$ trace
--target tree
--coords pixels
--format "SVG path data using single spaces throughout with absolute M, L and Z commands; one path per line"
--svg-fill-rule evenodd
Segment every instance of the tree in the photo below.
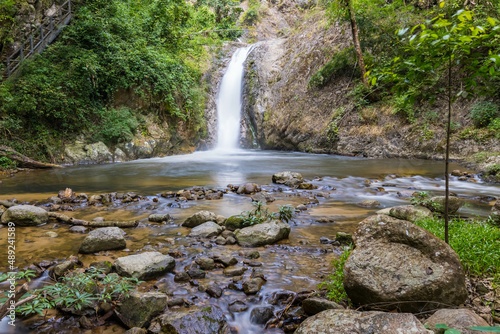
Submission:
M 392 67 L 380 76 L 382 80 L 390 78 L 396 83 L 396 88 L 401 90 L 406 88 L 414 82 L 424 82 L 429 75 L 436 75 L 441 78 L 445 77 L 446 88 L 442 90 L 448 106 L 446 132 L 445 169 L 445 242 L 449 242 L 448 228 L 449 222 L 448 208 L 449 198 L 449 160 L 451 125 L 452 107 L 454 102 L 461 97 L 484 95 L 488 93 L 489 88 L 482 83 L 486 80 L 499 75 L 500 55 L 494 54 L 497 40 L 500 36 L 500 27 L 497 20 L 487 16 L 484 27 L 477 24 L 479 18 L 473 10 L 458 10 L 454 15 L 442 13 L 422 24 L 418 24 L 411 29 L 407 28 L 400 29 L 396 32 L 401 38 L 401 42 L 406 43 L 405 54 L 395 58 Z M 446 2 L 440 1 L 440 8 L 444 7 Z M 459 80 L 453 81 L 454 74 Z
M 359 36 L 359 31 L 356 19 L 354 7 L 353 0 L 335 0 L 331 2 L 330 11 L 333 15 L 333 17 L 340 18 L 348 19 L 350 22 L 352 34 L 353 43 L 358 63 L 361 73 L 363 84 L 367 87 L 369 86 L 367 77 L 365 64 Z

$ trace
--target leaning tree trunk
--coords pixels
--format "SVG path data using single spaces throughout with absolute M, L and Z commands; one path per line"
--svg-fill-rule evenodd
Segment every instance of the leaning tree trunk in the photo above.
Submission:
M 10 159 L 17 162 L 21 167 L 31 168 L 35 169 L 46 168 L 62 168 L 61 165 L 45 163 L 40 162 L 23 155 L 9 147 L 1 145 L 0 148 L 0 156 L 5 156 Z
M 366 70 L 362 51 L 359 37 L 358 28 L 353 5 L 353 0 L 348 0 L 348 8 L 351 24 L 353 42 L 356 54 L 359 67 L 361 71 L 362 80 L 365 87 L 369 87 L 368 80 L 366 74 Z

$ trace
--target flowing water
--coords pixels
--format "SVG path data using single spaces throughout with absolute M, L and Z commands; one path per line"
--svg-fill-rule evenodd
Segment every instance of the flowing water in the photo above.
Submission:
M 274 151 L 238 150 L 240 98 L 243 63 L 251 48 L 242 48 L 235 53 L 221 85 L 218 106 L 219 125 L 218 150 L 171 157 L 148 159 L 115 164 L 78 166 L 55 170 L 33 171 L 2 179 L 0 185 L 0 198 L 42 202 L 68 186 L 78 193 L 97 194 L 113 192 L 135 192 L 145 196 L 141 201 L 126 204 L 116 203 L 109 206 L 82 206 L 72 211 L 64 211 L 67 215 L 87 220 L 102 216 L 107 220 L 140 220 L 138 228 L 126 229 L 127 249 L 79 256 L 86 267 L 92 262 L 105 259 L 111 261 L 119 257 L 156 249 L 164 253 L 175 250 L 183 254 L 176 262 L 176 270 L 182 270 L 199 254 L 233 254 L 243 262 L 242 248 L 236 245 L 222 246 L 212 243 L 209 249 L 205 243 L 187 237 L 189 229 L 180 226 L 183 220 L 199 210 L 208 210 L 227 217 L 252 209 L 250 196 L 228 192 L 219 200 L 198 200 L 181 202 L 158 196 L 165 191 L 175 191 L 195 186 L 225 189 L 228 184 L 258 183 L 277 200 L 269 205 L 270 211 L 277 211 L 279 205 L 290 204 L 294 205 L 307 204 L 308 209 L 294 215 L 290 238 L 270 247 L 259 247 L 261 268 L 268 281 L 257 296 L 249 298 L 242 292 L 227 289 L 233 279 L 224 276 L 221 269 L 209 271 L 206 278 L 198 281 L 202 285 L 215 282 L 226 288 L 221 299 L 211 298 L 188 283 L 178 284 L 173 294 L 190 300 L 200 307 L 216 304 L 226 311 L 234 301 L 241 301 L 249 307 L 248 311 L 229 314 L 230 323 L 239 329 L 239 334 L 264 333 L 263 326 L 251 324 L 250 312 L 253 307 L 267 304 L 269 295 L 278 290 L 304 291 L 314 289 L 330 272 L 330 262 L 339 250 L 334 247 L 320 243 L 320 237 L 334 238 L 337 231 L 353 232 L 358 222 L 381 208 L 408 203 L 408 197 L 414 190 L 425 190 L 442 195 L 444 187 L 443 175 L 444 163 L 435 161 L 394 159 L 371 159 Z M 61 260 L 76 253 L 85 235 L 69 232 L 69 225 L 50 223 L 36 228 L 18 227 L 16 245 L 17 265 L 21 268 L 45 260 Z M 500 197 L 500 187 L 486 184 L 474 178 L 466 182 L 451 178 L 451 191 L 466 200 L 466 205 L 458 212 L 465 216 L 486 216 L 494 197 Z M 282 170 L 291 170 L 299 172 L 319 189 L 313 190 L 296 190 L 271 184 L 271 175 Z M 61 316 L 56 314 L 48 320 L 35 317 L 25 323 L 39 323 L 37 333 L 81 333 L 79 329 L 66 330 Z M 170 213 L 174 218 L 173 224 L 153 224 L 146 220 L 151 213 Z M 362 207 L 357 204 L 366 199 L 375 199 L 381 203 L 379 207 L 371 209 Z M 124 329 L 116 324 L 106 328 L 103 333 L 124 333 Z M 6 228 L 0 228 L 0 249 L 6 250 Z M 6 272 L 6 254 L 0 254 L 0 272 Z M 0 334 L 9 329 L 4 320 L 0 325 Z M 174 285 L 172 273 L 163 277 Z M 56 232 L 58 237 L 52 238 L 46 232 Z M 318 204 L 311 204 L 311 197 L 317 197 Z M 26 329 L 17 328 L 16 333 L 25 333 Z M 153 289 L 151 284 L 145 284 L 144 289 Z

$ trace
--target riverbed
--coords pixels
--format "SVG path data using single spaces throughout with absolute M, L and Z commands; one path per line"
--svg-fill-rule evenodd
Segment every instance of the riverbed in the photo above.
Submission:
M 307 209 L 296 213 L 290 224 L 292 229 L 289 239 L 272 246 L 255 248 L 260 254 L 261 269 L 266 277 L 267 282 L 257 296 L 249 299 L 243 292 L 226 289 L 221 299 L 213 299 L 188 283 L 178 285 L 174 295 L 191 300 L 198 306 L 217 304 L 225 311 L 234 300 L 243 300 L 249 307 L 247 311 L 228 315 L 232 324 L 238 327 L 241 334 L 262 333 L 263 327 L 250 324 L 249 311 L 257 305 L 266 305 L 267 296 L 278 290 L 304 291 L 313 290 L 329 275 L 331 259 L 341 250 L 328 244 L 319 243 L 322 236 L 333 240 L 338 231 L 353 233 L 358 222 L 382 208 L 409 203 L 409 195 L 414 191 L 429 191 L 436 195 L 444 193 L 444 163 L 439 161 L 392 159 L 370 159 L 289 152 L 246 150 L 215 151 L 197 152 L 193 154 L 102 165 L 75 166 L 58 169 L 18 173 L 15 177 L 2 179 L 0 186 L 0 199 L 16 199 L 20 202 L 42 203 L 66 188 L 89 195 L 113 192 L 135 192 L 143 197 L 140 201 L 129 203 L 117 203 L 107 206 L 80 206 L 73 211 L 63 211 L 69 216 L 86 220 L 103 217 L 107 220 L 139 220 L 139 227 L 126 230 L 127 249 L 79 256 L 85 267 L 94 261 L 109 260 L 150 250 L 168 251 L 177 250 L 183 255 L 176 260 L 176 270 L 181 270 L 200 254 L 230 254 L 236 256 L 242 266 L 244 248 L 236 245 L 223 245 L 211 244 L 188 237 L 189 229 L 179 226 L 187 217 L 203 209 L 227 217 L 253 209 L 250 195 L 241 195 L 226 190 L 229 184 L 238 185 L 250 182 L 257 183 L 277 200 L 268 205 L 269 210 L 276 212 L 280 205 L 306 205 Z M 84 234 L 70 232 L 68 225 L 53 222 L 39 227 L 18 227 L 16 243 L 17 267 L 23 268 L 41 261 L 60 261 L 71 255 L 77 255 Z M 466 181 L 459 181 L 456 176 L 451 179 L 450 190 L 467 202 L 458 213 L 465 217 L 486 217 L 495 198 L 500 196 L 500 186 L 488 184 L 473 176 Z M 225 191 L 223 199 L 182 201 L 159 196 L 166 191 L 176 191 L 194 186 L 218 189 Z M 284 170 L 300 172 L 306 180 L 318 188 L 313 190 L 299 190 L 272 184 L 271 175 Z M 215 281 L 226 288 L 231 280 L 223 276 L 221 268 L 207 273 L 207 277 L 198 281 L 201 285 Z M 147 217 L 153 213 L 170 213 L 174 222 L 167 224 L 148 223 Z M 54 325 L 44 321 L 34 332 L 43 333 L 63 333 Z M 360 202 L 367 199 L 376 200 L 381 204 L 371 208 L 360 206 Z M 6 249 L 6 228 L 1 228 L 1 249 Z M 121 333 L 126 330 L 117 324 L 108 328 L 108 332 Z M 6 254 L 1 254 L 0 272 L 6 272 Z M 173 274 L 168 274 L 162 277 L 173 283 Z M 68 330 L 68 334 L 84 332 L 79 329 Z M 453 163 L 451 169 L 466 170 Z M 150 281 L 143 289 L 154 289 Z M 46 232 L 56 232 L 57 237 L 50 237 Z M 2 325 L 0 332 L 7 327 Z M 20 329 L 16 333 L 25 333 Z

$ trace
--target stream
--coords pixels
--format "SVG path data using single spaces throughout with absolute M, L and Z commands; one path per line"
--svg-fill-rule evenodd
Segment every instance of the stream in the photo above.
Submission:
M 85 267 L 95 261 L 108 260 L 112 261 L 119 257 L 154 250 L 166 253 L 176 250 L 182 254 L 176 261 L 176 271 L 181 271 L 199 254 L 236 256 L 241 267 L 247 249 L 234 245 L 219 245 L 211 241 L 202 241 L 188 237 L 190 229 L 180 226 L 185 219 L 198 211 L 207 210 L 228 217 L 252 209 L 251 195 L 241 195 L 226 190 L 229 184 L 240 185 L 249 182 L 256 183 L 277 200 L 268 204 L 269 210 L 277 212 L 279 205 L 306 205 L 307 209 L 296 213 L 292 220 L 290 238 L 271 246 L 254 248 L 260 253 L 261 270 L 268 281 L 256 296 L 247 297 L 243 292 L 229 289 L 232 279 L 224 276 L 220 268 L 207 272 L 207 277 L 198 280 L 200 285 L 216 282 L 225 289 L 221 298 L 213 298 L 188 283 L 173 283 L 174 275 L 170 273 L 142 285 L 141 289 L 154 291 L 153 283 L 162 279 L 175 287 L 173 295 L 190 301 L 197 306 L 218 305 L 227 313 L 228 321 L 241 334 L 268 333 L 283 333 L 278 330 L 265 331 L 262 325 L 251 324 L 250 317 L 251 308 L 267 304 L 271 295 L 277 291 L 288 290 L 295 292 L 314 290 L 331 272 L 331 261 L 342 249 L 319 241 L 322 236 L 333 240 L 338 231 L 353 233 L 359 221 L 383 208 L 409 203 L 409 196 L 415 191 L 429 191 L 436 195 L 444 193 L 444 163 L 437 161 L 393 159 L 369 159 L 329 155 L 238 149 L 238 129 L 241 98 L 231 99 L 239 96 L 244 61 L 251 47 L 237 50 L 227 72 L 237 72 L 233 78 L 224 77 L 218 101 L 219 133 L 219 144 L 215 150 L 177 156 L 139 160 L 115 164 L 74 166 L 61 169 L 29 171 L 0 181 L 0 199 L 11 199 L 48 206 L 47 198 L 57 195 L 58 191 L 70 188 L 76 193 L 99 194 L 114 192 L 134 192 L 144 197 L 137 202 L 95 206 L 80 205 L 73 211 L 63 211 L 66 215 L 86 220 L 102 217 L 106 220 L 140 220 L 138 228 L 126 229 L 127 249 L 79 256 Z M 76 255 L 85 234 L 71 232 L 68 225 L 52 222 L 38 227 L 18 227 L 16 231 L 16 265 L 21 268 L 44 261 L 61 261 L 71 255 Z M 458 213 L 465 217 L 486 217 L 495 198 L 500 196 L 500 186 L 486 184 L 474 176 L 463 182 L 452 176 L 449 189 L 467 202 Z M 4 321 L 0 322 L 0 333 L 123 333 L 126 329 L 113 322 L 97 331 L 80 329 L 75 324 L 77 320 L 53 313 L 50 317 L 31 317 L 13 328 Z M 225 190 L 223 199 L 178 201 L 174 198 L 164 198 L 159 195 L 167 191 L 177 191 L 196 186 Z M 318 188 L 313 190 L 299 190 L 271 183 L 272 174 L 286 170 L 300 172 L 306 180 Z M 159 224 L 148 222 L 148 216 L 153 213 L 169 213 L 175 220 L 170 224 Z M 244 303 L 248 309 L 241 312 L 228 312 L 228 306 L 236 302 Z M 362 207 L 358 204 L 365 199 L 376 200 L 381 204 L 373 208 Z M 0 248 L 6 250 L 6 228 L 0 228 Z M 6 252 L 0 254 L 0 272 L 7 272 Z M 48 278 L 43 276 L 31 284 L 42 284 Z M 464 169 L 453 163 L 451 169 Z M 52 238 L 46 232 L 54 232 L 58 235 Z

